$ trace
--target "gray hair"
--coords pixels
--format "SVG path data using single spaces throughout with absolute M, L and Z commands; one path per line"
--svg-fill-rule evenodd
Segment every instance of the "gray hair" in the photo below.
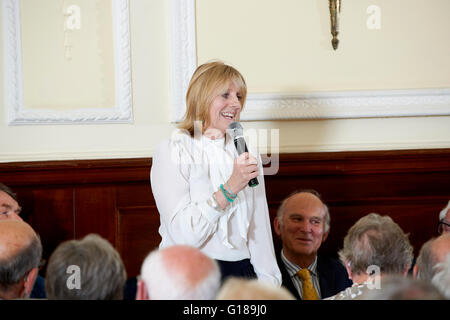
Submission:
M 437 262 L 437 257 L 433 253 L 432 247 L 433 243 L 437 238 L 432 238 L 423 244 L 420 250 L 416 263 L 418 270 L 417 278 L 425 280 L 431 280 L 435 273 L 434 267 Z
M 34 268 L 38 268 L 41 259 L 42 253 L 42 245 L 40 239 L 38 235 L 36 235 L 28 246 L 20 250 L 15 256 L 0 260 L 0 290 L 7 291 L 10 286 L 18 283 L 22 279 Z
M 300 189 L 302 190 L 297 190 L 288 195 L 282 202 L 277 211 L 277 219 L 279 224 L 282 225 L 283 223 L 283 219 L 284 211 L 287 201 L 293 196 L 300 193 L 309 193 L 317 197 L 322 203 L 324 207 L 325 213 L 324 233 L 328 232 L 330 225 L 331 220 L 329 211 L 328 207 L 323 201 L 320 194 L 315 190 L 311 189 Z
M 450 254 L 447 254 L 445 259 L 443 262 L 439 263 L 435 266 L 436 271 L 437 271 L 435 275 L 433 277 L 431 283 L 448 299 L 450 299 Z
M 408 236 L 389 216 L 381 216 L 375 213 L 371 213 L 358 220 L 349 230 L 344 239 L 343 249 L 339 251 L 340 260 L 345 264 L 349 262 L 352 273 L 357 274 L 365 273 L 368 267 L 372 265 L 379 265 L 381 273 L 403 273 L 410 266 L 413 256 L 413 249 L 409 241 Z
M 201 279 L 193 282 L 188 280 L 183 271 L 190 271 L 186 269 L 178 272 L 171 272 L 170 267 L 170 263 L 166 258 L 164 254 L 164 250 L 172 247 L 157 249 L 153 250 L 145 259 L 141 268 L 141 277 L 147 288 L 148 295 L 150 300 L 214 300 L 220 288 L 221 280 L 221 275 L 219 267 L 216 261 L 210 258 L 197 249 L 192 247 L 193 250 L 198 250 L 199 256 L 197 257 L 187 256 L 188 252 L 179 256 L 181 258 L 192 259 L 198 259 L 198 257 L 206 258 L 202 262 L 194 264 L 201 268 L 205 269 L 205 273 Z M 205 260 L 211 262 L 212 268 L 205 268 Z
M 403 277 L 398 275 L 392 275 L 381 278 L 381 288 L 379 289 L 365 290 L 359 300 L 445 300 L 444 296 L 439 292 L 440 291 L 428 282 L 407 277 Z
M 444 219 L 447 213 L 450 208 L 450 201 L 449 201 L 446 207 L 440 211 L 439 217 L 439 221 L 445 220 Z
M 0 183 L 0 191 L 2 191 L 9 195 L 12 198 L 16 201 L 18 201 L 16 194 L 7 186 L 2 183 Z
M 81 240 L 72 240 L 61 243 L 52 254 L 49 260 L 47 269 L 45 285 L 48 298 L 55 300 L 113 300 L 122 299 L 123 295 L 123 290 L 126 279 L 126 273 L 124 265 L 119 254 L 109 242 L 96 234 L 89 234 Z M 81 288 L 73 288 L 68 285 L 71 275 L 69 267 L 78 266 Z

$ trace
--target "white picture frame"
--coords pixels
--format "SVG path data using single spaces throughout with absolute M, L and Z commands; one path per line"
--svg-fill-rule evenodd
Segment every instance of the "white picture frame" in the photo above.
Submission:
M 296 92 L 289 94 L 252 94 L 248 94 L 245 108 L 241 115 L 241 120 L 247 121 L 260 120 L 328 119 L 351 118 L 388 117 L 425 116 L 435 116 L 450 115 L 450 88 L 437 88 L 431 89 L 352 91 L 346 91 L 311 93 Z M 172 79 L 173 103 L 172 122 L 180 122 L 186 110 L 185 98 L 190 78 L 197 67 L 196 54 L 196 43 L 195 32 L 196 28 L 195 11 L 195 0 L 172 0 L 171 22 L 172 46 Z
M 131 76 L 130 43 L 129 16 L 129 0 L 112 0 L 112 23 L 114 42 L 115 105 L 110 108 L 76 108 L 68 110 L 52 110 L 43 108 L 35 109 L 28 109 L 24 107 L 23 99 L 23 80 L 21 56 L 22 56 L 21 41 L 20 4 L 19 0 L 2 0 L 2 6 L 4 61 L 5 82 L 4 87 L 8 125 L 50 124 L 127 123 L 133 123 Z

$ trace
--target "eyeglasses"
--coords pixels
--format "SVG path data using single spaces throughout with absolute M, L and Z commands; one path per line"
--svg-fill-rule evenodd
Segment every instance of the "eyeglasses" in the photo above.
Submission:
M 450 232 L 450 223 L 447 222 L 443 220 L 441 220 L 438 224 L 438 233 L 441 234 L 445 231 L 446 232 Z

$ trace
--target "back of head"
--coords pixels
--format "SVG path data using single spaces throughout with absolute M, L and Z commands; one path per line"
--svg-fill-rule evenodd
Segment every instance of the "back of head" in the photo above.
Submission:
M 431 281 L 434 286 L 448 299 L 450 299 L 450 254 L 447 254 L 447 255 L 444 261 L 439 263 L 435 266 L 436 272 Z
M 361 300 L 443 300 L 445 299 L 441 293 L 434 286 L 427 282 L 416 279 L 396 275 L 392 276 L 388 276 L 381 278 L 381 285 L 379 289 L 375 288 L 370 290 L 366 290 L 360 297 Z
M 364 274 L 369 266 L 378 266 L 382 274 L 402 274 L 406 272 L 410 265 L 413 257 L 413 249 L 408 239 L 408 235 L 388 216 L 381 216 L 375 213 L 371 213 L 358 220 L 349 230 L 344 239 L 344 244 L 343 249 L 339 251 L 340 260 L 344 263 L 348 264 L 353 275 Z
M 45 285 L 47 295 L 49 299 L 58 300 L 70 299 L 75 300 L 107 300 L 122 299 L 123 293 L 123 289 L 126 279 L 126 273 L 124 265 L 119 254 L 108 241 L 95 234 L 90 234 L 80 240 L 72 240 L 61 243 L 52 254 L 49 260 L 47 269 Z
M 438 270 L 436 267 L 437 264 L 443 262 L 448 254 L 450 254 L 450 233 L 445 233 L 440 236 L 429 240 L 421 247 L 417 260 L 416 264 L 417 272 L 417 278 L 422 279 L 427 281 L 431 281 L 431 280 Z
M 220 286 L 220 270 L 216 262 L 197 249 L 189 246 L 179 245 L 169 247 L 152 251 L 146 258 L 143 263 L 141 270 L 141 277 L 146 286 L 149 299 L 158 300 L 210 300 L 215 298 Z
M 0 292 L 7 293 L 15 285 L 25 278 L 32 269 L 39 267 L 42 251 L 42 247 L 41 242 L 38 236 L 28 224 L 22 221 L 14 220 L 2 220 L 0 223 Z M 21 295 L 13 298 L 23 298 Z
M 270 284 L 254 279 L 249 280 L 237 278 L 230 278 L 227 279 L 217 295 L 217 300 L 295 300 L 295 298 L 285 287 L 276 287 Z

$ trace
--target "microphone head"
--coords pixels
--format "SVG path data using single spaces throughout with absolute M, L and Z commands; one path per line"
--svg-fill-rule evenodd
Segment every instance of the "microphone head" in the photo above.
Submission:
M 242 125 L 238 122 L 232 122 L 229 126 L 228 131 L 229 129 L 230 136 L 234 139 L 236 139 L 238 137 L 243 136 L 243 129 Z

